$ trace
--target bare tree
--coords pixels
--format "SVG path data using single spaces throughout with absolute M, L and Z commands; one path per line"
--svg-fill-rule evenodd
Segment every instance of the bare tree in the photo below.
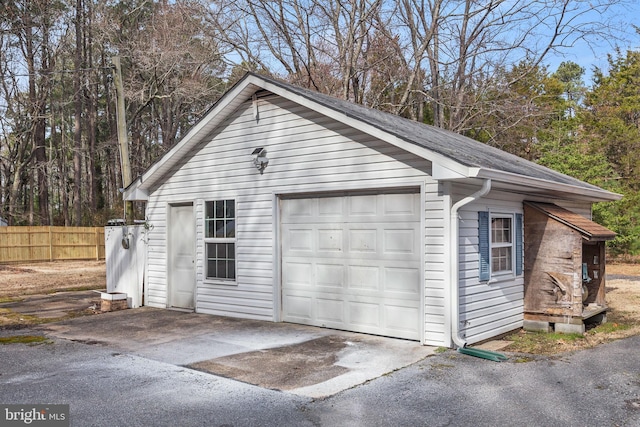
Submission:
M 423 64 L 428 64 L 428 70 L 419 88 L 408 84 L 406 91 L 421 91 L 431 103 L 433 124 L 459 132 L 469 132 L 471 123 L 477 124 L 475 117 L 488 109 L 479 107 L 488 91 L 494 91 L 498 73 L 509 64 L 528 63 L 528 67 L 521 69 L 519 74 L 511 76 L 510 85 L 524 78 L 537 69 L 551 52 L 561 52 L 570 48 L 577 42 L 613 34 L 616 30 L 609 19 L 604 19 L 611 7 L 620 2 L 603 0 L 587 3 L 574 0 L 551 1 L 547 0 L 532 1 L 528 0 L 492 0 L 487 2 L 439 0 L 404 0 L 400 3 L 400 12 L 396 24 L 397 32 L 405 29 L 410 36 L 407 45 L 406 56 L 411 58 L 412 74 Z M 407 108 L 406 101 L 411 97 L 406 92 L 399 108 Z
M 513 77 L 512 84 L 536 70 L 551 53 L 569 49 L 577 42 L 612 35 L 616 30 L 608 16 L 611 7 L 625 0 L 599 0 L 588 3 L 576 0 L 490 0 L 484 3 L 473 0 L 401 0 L 397 2 L 381 0 L 275 0 L 235 0 L 218 2 L 215 23 L 229 50 L 234 53 L 227 58 L 241 58 L 236 64 L 281 75 L 299 84 L 361 103 L 372 100 L 394 112 L 459 132 L 468 132 L 478 116 L 492 111 L 483 104 L 487 93 L 495 89 L 498 75 L 507 64 L 527 63 L 531 65 Z M 378 86 L 385 66 L 380 60 L 383 46 L 396 70 L 386 86 L 391 98 L 382 101 L 381 94 L 367 92 Z M 378 85 L 369 84 L 375 73 Z M 370 52 L 373 45 L 379 52 Z M 430 107 L 428 112 L 424 110 L 425 103 Z

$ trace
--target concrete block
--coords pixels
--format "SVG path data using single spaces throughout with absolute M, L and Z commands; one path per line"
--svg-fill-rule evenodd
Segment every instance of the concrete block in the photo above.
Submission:
M 585 325 L 582 323 L 578 324 L 562 323 L 555 323 L 554 328 L 555 332 L 560 333 L 573 333 L 584 334 L 585 330 Z
M 589 318 L 588 321 L 589 323 L 593 323 L 598 325 L 607 323 L 607 314 L 608 313 L 605 312 L 598 314 Z
M 551 330 L 550 323 L 545 321 L 531 320 L 527 320 L 525 319 L 523 323 L 523 329 L 527 331 L 534 332 L 550 332 Z
M 106 299 L 101 300 L 100 308 L 101 312 L 108 312 L 127 309 L 128 308 L 127 299 L 112 300 Z

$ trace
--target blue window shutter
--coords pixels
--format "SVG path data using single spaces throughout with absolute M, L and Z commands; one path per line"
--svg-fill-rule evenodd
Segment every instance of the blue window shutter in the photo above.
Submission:
M 485 211 L 478 211 L 478 218 L 479 240 L 480 263 L 479 266 L 479 277 L 480 281 L 488 281 L 490 278 L 490 256 L 489 213 Z
M 515 217 L 515 230 L 516 234 L 515 239 L 516 263 L 516 275 L 522 275 L 523 271 L 523 214 L 517 213 Z

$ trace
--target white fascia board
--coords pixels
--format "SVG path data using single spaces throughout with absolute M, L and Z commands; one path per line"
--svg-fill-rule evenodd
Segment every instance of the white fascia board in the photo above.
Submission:
M 465 179 L 476 177 L 479 171 L 479 168 L 474 168 L 466 167 L 467 174 L 463 174 L 455 170 L 453 170 L 442 165 L 441 163 L 433 162 L 432 165 L 432 176 L 435 180 L 444 181 L 456 180 Z
M 479 169 L 476 176 L 479 178 L 489 178 L 500 182 L 500 181 L 532 188 L 548 190 L 564 193 L 573 194 L 583 197 L 593 202 L 608 201 L 613 201 L 620 200 L 623 196 L 619 194 L 610 192 L 606 190 L 598 188 L 588 188 L 576 186 L 538 178 L 529 177 L 507 172 L 490 169 Z
M 168 170 L 176 164 L 191 148 L 200 143 L 202 138 L 210 132 L 236 109 L 228 107 L 240 98 L 242 103 L 247 98 L 259 88 L 252 85 L 254 79 L 253 76 L 249 76 L 219 100 L 208 114 L 189 130 L 187 134 L 168 152 L 157 162 L 147 169 L 135 184 L 130 187 L 135 187 L 131 190 L 128 188 L 125 195 L 138 188 L 147 190 Z
M 370 135 L 434 163 L 437 163 L 457 176 L 468 177 L 473 176 L 473 169 L 447 157 L 421 146 L 406 141 L 367 123 L 361 121 L 302 96 L 298 95 L 269 82 L 262 80 L 257 85 L 268 91 L 304 106 L 344 124 Z
M 142 189 L 135 185 L 134 185 L 124 190 L 123 199 L 126 201 L 149 201 L 149 194 L 147 189 Z

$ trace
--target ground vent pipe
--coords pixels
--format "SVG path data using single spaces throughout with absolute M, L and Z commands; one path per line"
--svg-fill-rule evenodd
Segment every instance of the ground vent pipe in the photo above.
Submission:
M 450 213 L 450 240 L 452 247 L 450 253 L 450 257 L 451 296 L 450 301 L 451 307 L 451 336 L 454 343 L 458 348 L 466 348 L 466 341 L 460 337 L 459 332 L 460 319 L 459 300 L 459 229 L 458 212 L 460 208 L 488 194 L 491 189 L 491 179 L 485 179 L 481 188 L 476 192 L 469 196 L 464 198 L 452 205 Z

